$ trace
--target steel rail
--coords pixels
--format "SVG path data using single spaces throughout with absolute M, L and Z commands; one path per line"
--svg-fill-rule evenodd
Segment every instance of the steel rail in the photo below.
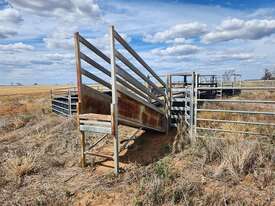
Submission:
M 231 87 L 228 86 L 224 87 L 199 87 L 196 89 L 201 90 L 228 90 L 226 89 L 235 90 L 275 90 L 275 87 Z
M 227 120 L 213 119 L 197 118 L 197 121 L 204 121 L 213 122 L 226 123 L 241 124 L 257 125 L 270 126 L 275 126 L 275 123 L 271 123 L 259 122 L 241 121 Z
M 275 112 L 267 112 L 253 111 L 249 111 L 233 110 L 227 110 L 211 109 L 197 109 L 197 111 L 204 112 L 218 112 L 233 113 L 248 114 L 256 114 L 271 115 L 275 115 Z
M 146 87 L 134 78 L 131 75 L 118 65 L 116 63 L 116 66 L 118 70 L 118 75 L 125 79 L 125 82 L 128 82 L 127 81 L 133 85 L 138 89 L 150 96 L 153 99 L 157 101 L 163 105 L 164 106 L 165 105 L 163 101 L 161 100 L 155 95 L 151 93 L 150 92 Z M 79 35 L 79 41 L 108 63 L 110 64 L 110 58 L 108 57 L 94 46 L 85 39 Z M 86 55 L 84 53 L 80 52 L 80 58 L 84 60 L 84 61 L 98 69 L 110 77 L 111 76 L 111 72 L 96 62 Z M 123 83 L 123 80 L 119 78 L 117 78 L 120 83 L 127 87 L 128 83 L 127 85 Z M 133 87 L 128 87 L 131 91 Z
M 114 32 L 114 36 L 117 41 L 136 59 L 139 63 L 151 73 L 159 82 L 160 83 L 166 88 L 166 84 L 165 83 L 153 70 L 138 54 L 119 34 L 115 31 Z
M 269 135 L 258 133 L 251 132 L 239 131 L 226 130 L 222 129 L 206 128 L 200 127 L 196 127 L 197 130 L 204 130 L 216 132 L 231 133 L 241 134 L 256 135 L 265 136 L 269 136 Z
M 252 103 L 267 104 L 275 104 L 275 101 L 267 100 L 241 100 L 231 99 L 233 100 L 229 99 L 197 99 L 198 102 L 222 102 L 237 103 Z
M 115 54 L 118 59 L 122 62 L 129 68 L 134 72 L 142 79 L 145 81 L 151 86 L 160 94 L 164 96 L 165 94 L 166 93 L 161 90 L 148 78 L 134 65 L 124 56 L 119 52 L 120 51 L 115 50 Z

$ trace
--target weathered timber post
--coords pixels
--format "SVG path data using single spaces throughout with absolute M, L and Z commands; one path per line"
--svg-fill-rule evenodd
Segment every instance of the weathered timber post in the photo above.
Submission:
M 81 100 L 82 92 L 81 83 L 82 85 L 81 68 L 80 51 L 79 38 L 79 34 L 77 31 L 74 35 L 75 56 L 76 60 L 77 81 L 78 96 L 77 111 L 77 117 L 79 117 L 79 115 L 81 112 Z M 81 166 L 84 167 L 85 167 L 86 163 L 85 154 L 85 134 L 82 130 L 81 132 L 80 142 L 81 144 Z M 80 124 L 80 120 L 78 119 L 77 118 L 78 126 L 78 128 Z
M 114 38 L 115 33 L 114 26 L 110 26 L 110 35 L 111 63 L 111 76 L 112 94 L 111 113 L 111 135 L 113 136 L 114 140 L 114 171 L 116 175 L 119 173 L 119 146 L 118 127 L 118 116 L 117 105 L 118 101 L 117 94 L 117 88 L 116 77 L 117 69 L 115 61 L 115 36 Z

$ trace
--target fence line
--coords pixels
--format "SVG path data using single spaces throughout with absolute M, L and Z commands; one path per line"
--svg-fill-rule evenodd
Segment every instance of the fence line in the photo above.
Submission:
M 205 112 L 212 113 L 227 113 L 247 115 L 259 115 L 270 116 L 275 117 L 275 112 L 271 111 L 254 111 L 248 109 L 248 110 L 229 109 L 217 108 L 213 109 L 209 108 L 198 108 L 204 104 L 197 104 L 205 102 L 212 103 L 218 103 L 216 102 L 226 103 L 259 104 L 274 105 L 275 101 L 271 100 L 241 99 L 223 99 L 224 95 L 222 93 L 226 91 L 224 90 L 231 91 L 239 90 L 240 92 L 248 90 L 249 91 L 275 91 L 275 87 L 270 87 L 266 86 L 262 87 L 234 87 L 233 83 L 231 88 L 228 86 L 224 87 L 223 85 L 219 87 L 207 87 L 201 86 L 197 83 L 198 81 L 197 77 L 200 75 L 195 74 L 196 77 L 191 86 L 186 88 L 186 91 L 189 90 L 188 93 L 194 95 L 190 99 L 190 104 L 195 106 L 193 108 L 194 110 L 193 115 L 189 115 L 186 110 L 185 116 L 191 118 L 191 120 L 187 122 L 190 127 L 191 139 L 198 136 L 198 132 L 209 131 L 207 132 L 222 133 L 229 133 L 249 135 L 262 136 L 268 136 L 271 134 L 263 134 L 251 131 L 240 131 L 217 128 L 217 124 L 214 128 L 203 127 L 197 126 L 200 122 L 216 123 L 220 123 L 240 125 L 253 125 L 270 127 L 274 127 L 275 123 L 267 122 L 253 121 L 246 121 L 235 119 L 231 120 L 225 119 L 219 119 L 201 118 L 199 114 Z M 218 91 L 221 91 L 221 99 L 213 99 L 199 98 L 200 91 Z M 223 106 L 218 105 L 219 108 Z M 234 95 L 234 92 L 231 93 Z

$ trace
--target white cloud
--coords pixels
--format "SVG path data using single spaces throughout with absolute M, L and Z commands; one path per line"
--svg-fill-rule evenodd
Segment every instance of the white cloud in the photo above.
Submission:
M 194 45 L 173 45 L 175 46 L 168 47 L 165 49 L 156 49 L 152 50 L 152 54 L 160 56 L 178 56 L 189 55 L 197 53 L 202 49 Z
M 29 51 L 34 49 L 34 47 L 30 45 L 22 43 L 23 42 L 18 42 L 20 43 L 8 44 L 0 44 L 0 51 L 6 51 L 13 52 L 20 51 L 18 52 L 23 51 Z
M 23 20 L 20 14 L 16 9 L 11 8 L 7 8 L 3 10 L 0 10 L 0 22 L 4 23 L 15 24 L 21 23 Z
M 7 38 L 13 36 L 14 36 L 17 34 L 18 26 L 23 20 L 20 14 L 16 9 L 10 8 L 5 8 L 7 9 L 0 10 L 0 38 Z
M 193 23 L 178 24 L 164 31 L 158 32 L 152 35 L 146 35 L 144 39 L 144 41 L 154 43 L 160 42 L 164 42 L 178 38 L 187 38 L 194 37 L 198 36 L 207 32 L 207 25 L 205 24 L 200 23 L 196 22 L 191 22 Z
M 239 52 L 235 53 L 225 52 L 217 52 L 213 53 L 208 53 L 207 56 L 210 61 L 242 61 L 251 60 L 255 58 L 255 55 L 251 53 Z
M 33 12 L 37 15 L 42 15 L 57 16 L 61 17 L 65 13 L 68 15 L 63 17 L 66 18 L 72 14 L 73 13 L 74 14 L 94 17 L 98 16 L 100 12 L 100 8 L 95 0 L 68 0 L 64 1 L 60 0 L 37 0 L 33 1 L 17 0 L 9 0 L 9 3 L 16 8 L 29 12 Z
M 216 31 L 212 32 L 209 33 L 203 36 L 202 41 L 206 43 L 217 42 L 227 41 L 237 39 L 244 39 L 255 40 L 260 39 L 264 37 L 272 35 L 275 31 L 275 20 L 261 20 L 257 19 L 251 20 L 247 20 L 247 21 L 239 19 L 233 18 L 234 19 L 230 19 L 223 21 L 219 27 L 217 27 Z
M 47 48 L 52 49 L 72 49 L 73 47 L 73 40 L 72 33 L 74 32 L 66 32 L 58 31 L 51 34 L 50 34 L 45 38 L 43 40 L 45 43 Z
M 189 44 L 194 42 L 190 39 L 180 38 L 174 38 L 176 39 L 168 40 L 164 43 L 171 44 Z

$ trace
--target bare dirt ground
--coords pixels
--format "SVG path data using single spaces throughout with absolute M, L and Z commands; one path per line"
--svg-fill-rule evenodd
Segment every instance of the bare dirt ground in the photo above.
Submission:
M 1 98 L 0 135 L 0 205 L 7 205 L 271 205 L 275 205 L 275 163 L 274 136 L 264 140 L 242 138 L 228 135 L 228 141 L 213 138 L 201 139 L 191 146 L 189 141 L 184 132 L 179 133 L 174 140 L 175 131 L 171 131 L 168 135 L 149 132 L 140 132 L 140 136 L 125 150 L 120 153 L 122 172 L 118 177 L 113 176 L 112 161 L 104 161 L 101 166 L 92 164 L 102 159 L 87 158 L 89 166 L 83 169 L 79 165 L 79 135 L 75 120 L 62 118 L 50 112 L 48 98 L 42 95 L 22 96 Z M 119 131 L 122 139 L 131 134 L 135 129 L 127 127 L 120 127 Z M 112 146 L 112 139 L 107 140 L 104 148 L 100 144 L 97 149 L 103 152 L 110 153 Z M 180 148 L 177 154 L 172 153 L 176 145 Z M 87 138 L 91 141 L 96 135 L 92 134 Z

